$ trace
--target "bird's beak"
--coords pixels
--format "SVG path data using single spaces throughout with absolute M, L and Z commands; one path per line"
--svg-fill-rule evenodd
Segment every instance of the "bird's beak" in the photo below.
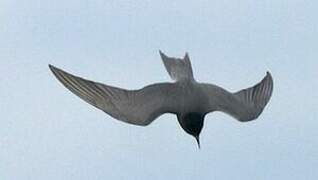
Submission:
M 195 136 L 196 142 L 197 140 L 198 147 L 200 150 L 200 141 L 199 136 Z

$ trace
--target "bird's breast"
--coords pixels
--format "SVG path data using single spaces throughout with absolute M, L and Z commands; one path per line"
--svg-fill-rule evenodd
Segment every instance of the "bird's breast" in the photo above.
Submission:
M 191 85 L 187 84 L 185 85 L 183 84 L 179 86 L 179 91 L 178 89 L 179 94 L 178 99 L 178 103 L 180 106 L 180 111 L 184 113 L 185 112 L 204 112 L 205 107 L 207 104 L 207 98 L 206 98 L 204 93 L 201 92 L 199 88 L 194 85 L 190 84 Z

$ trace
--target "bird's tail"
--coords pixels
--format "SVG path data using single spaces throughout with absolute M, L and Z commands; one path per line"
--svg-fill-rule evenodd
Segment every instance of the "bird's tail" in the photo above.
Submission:
M 183 59 L 170 57 L 166 56 L 165 54 L 160 51 L 159 52 L 162 59 L 166 69 L 172 79 L 176 81 L 189 80 L 194 80 L 193 73 L 190 60 L 188 54 L 189 53 L 186 53 Z

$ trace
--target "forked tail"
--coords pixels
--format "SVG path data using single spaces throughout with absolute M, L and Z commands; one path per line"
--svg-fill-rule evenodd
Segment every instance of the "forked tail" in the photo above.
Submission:
M 194 80 L 193 73 L 190 60 L 188 54 L 189 53 L 186 53 L 183 59 L 179 58 L 169 57 L 160 51 L 159 52 L 162 59 L 166 69 L 170 76 L 173 80 L 178 81 L 190 80 L 190 81 Z

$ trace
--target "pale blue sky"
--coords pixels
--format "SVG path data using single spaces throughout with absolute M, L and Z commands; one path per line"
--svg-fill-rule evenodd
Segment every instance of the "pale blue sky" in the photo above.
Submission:
M 133 179 L 210 179 L 225 180 L 242 179 L 251 180 L 286 179 L 293 180 L 318 178 L 317 110 L 318 68 L 318 2 L 313 0 L 299 0 L 237 1 L 233 0 L 195 1 L 141 1 L 81 0 L 57 1 L 41 0 L 0 0 L 0 115 L 0 180 L 51 180 L 64 179 L 68 180 Z M 275 83 L 274 94 L 263 114 L 255 121 L 243 124 L 222 113 L 212 113 L 207 116 L 201 138 L 202 149 L 198 150 L 195 140 L 184 132 L 179 126 L 174 115 L 165 115 L 146 128 L 128 125 L 115 120 L 79 99 L 58 83 L 49 70 L 46 64 L 50 63 L 78 75 L 101 82 L 130 89 L 139 88 L 150 83 L 165 81 L 170 81 L 158 54 L 159 48 L 170 56 L 183 56 L 188 51 L 192 62 L 197 81 L 211 82 L 233 91 L 248 87 L 261 80 L 267 70 L 272 73 Z

